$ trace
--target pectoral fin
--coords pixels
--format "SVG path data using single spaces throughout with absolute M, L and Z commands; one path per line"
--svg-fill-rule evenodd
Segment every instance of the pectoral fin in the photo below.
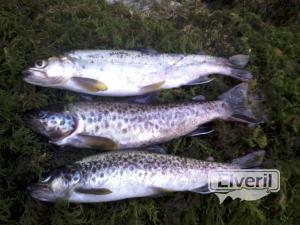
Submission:
M 84 194 L 100 195 L 107 195 L 111 193 L 113 192 L 110 189 L 104 188 L 95 189 L 97 188 L 86 189 L 82 188 L 78 188 L 74 190 L 76 191 L 76 192 Z
M 105 84 L 101 82 L 94 79 L 78 77 L 74 77 L 70 79 L 78 85 L 86 90 L 91 92 L 106 91 L 108 88 Z
M 118 146 L 117 143 L 110 139 L 105 137 L 92 136 L 86 135 L 78 135 L 81 140 L 91 147 L 96 148 L 101 148 L 107 150 L 113 150 L 117 149 Z
M 145 92 L 152 92 L 160 90 L 161 86 L 165 83 L 165 81 L 162 81 L 155 83 L 142 87 L 142 90 Z

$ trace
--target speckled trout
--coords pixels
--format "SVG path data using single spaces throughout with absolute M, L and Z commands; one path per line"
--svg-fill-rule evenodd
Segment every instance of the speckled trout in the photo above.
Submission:
M 176 88 L 185 85 L 192 85 L 206 83 L 212 80 L 207 76 L 211 74 L 220 74 L 236 78 L 243 81 L 247 81 L 252 78 L 251 73 L 241 69 L 248 63 L 248 56 L 244 55 L 237 55 L 233 56 L 228 59 L 204 55 L 164 54 L 159 54 L 151 50 L 137 51 L 115 50 L 82 50 L 69 52 L 61 56 L 51 57 L 45 60 L 37 60 L 34 66 L 23 71 L 25 81 L 32 84 L 40 86 L 71 90 L 77 92 L 95 95 L 110 96 L 130 96 L 139 95 L 164 89 Z
M 150 196 L 168 192 L 174 192 L 187 191 L 199 193 L 209 193 L 208 184 L 208 175 L 209 171 L 218 170 L 226 171 L 232 169 L 257 167 L 261 164 L 264 155 L 264 151 L 257 151 L 237 159 L 227 164 L 212 162 L 201 161 L 196 159 L 186 158 L 171 155 L 151 153 L 142 151 L 117 151 L 91 156 L 64 168 L 53 171 L 37 184 L 28 187 L 31 196 L 39 200 L 52 202 L 58 199 L 65 199 L 71 202 L 85 203 L 113 201 L 130 198 Z M 229 179 L 230 175 L 226 177 L 222 179 Z M 221 181 L 216 178 L 216 182 Z
M 111 150 L 116 149 L 121 149 L 136 148 L 165 142 L 185 135 L 189 135 L 193 136 L 197 135 L 197 129 L 203 124 L 216 119 L 232 120 L 249 123 L 255 123 L 250 110 L 246 106 L 247 89 L 248 85 L 245 83 L 241 83 L 219 97 L 216 101 L 205 102 L 194 101 L 183 103 L 172 103 L 168 104 L 152 105 L 128 103 L 104 102 L 83 102 L 73 103 L 63 106 L 62 108 L 56 107 L 52 110 L 44 110 L 27 113 L 24 119 L 32 129 L 44 135 L 49 138 L 51 142 L 57 145 L 66 145 L 84 148 L 98 148 Z

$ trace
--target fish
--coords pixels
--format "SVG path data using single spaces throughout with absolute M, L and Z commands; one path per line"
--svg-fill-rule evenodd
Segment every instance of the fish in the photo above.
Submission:
M 79 148 L 92 148 L 108 150 L 126 149 L 144 147 L 166 142 L 182 136 L 196 136 L 207 133 L 202 125 L 216 119 L 230 120 L 252 124 L 257 122 L 249 108 L 247 108 L 247 97 L 248 83 L 241 83 L 223 94 L 214 101 L 194 101 L 178 103 L 156 104 L 144 104 L 121 102 L 107 102 L 99 101 L 70 103 L 62 106 L 49 108 L 49 109 L 27 112 L 23 117 L 24 122 L 35 131 L 49 138 L 51 143 L 61 146 L 67 145 Z
M 251 73 L 242 69 L 248 62 L 250 56 L 244 55 L 236 55 L 229 58 L 214 57 L 208 55 L 162 54 L 150 49 L 142 50 L 80 50 L 68 52 L 60 56 L 56 56 L 41 60 L 37 60 L 33 66 L 22 71 L 24 81 L 34 85 L 68 90 L 85 94 L 104 96 L 114 96 L 118 97 L 143 95 L 165 89 L 177 88 L 177 87 L 207 83 L 214 79 L 209 77 L 210 74 L 219 74 L 235 78 L 244 82 L 249 81 L 252 77 Z
M 159 195 L 172 192 L 193 192 L 203 194 L 214 192 L 208 189 L 208 176 L 209 172 L 220 170 L 228 172 L 228 175 L 234 173 L 229 171 L 234 169 L 258 167 L 262 163 L 265 152 L 262 150 L 256 151 L 234 160 L 230 163 L 223 163 L 211 162 L 171 155 L 152 153 L 140 150 L 138 151 L 132 150 L 130 151 L 119 151 L 102 153 L 90 156 L 65 167 L 56 169 L 49 173 L 46 173 L 40 181 L 35 184 L 28 186 L 28 190 L 31 196 L 38 200 L 49 202 L 54 202 L 59 199 L 63 199 L 75 203 L 91 203 L 115 201 L 124 199 Z M 231 176 L 227 176 L 222 178 L 226 181 Z M 221 181 L 216 179 L 210 179 L 214 182 Z

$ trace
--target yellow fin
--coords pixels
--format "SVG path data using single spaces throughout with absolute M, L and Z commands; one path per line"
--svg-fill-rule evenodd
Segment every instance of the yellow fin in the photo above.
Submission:
M 108 88 L 105 84 L 99 81 L 93 79 L 87 78 L 77 77 L 73 77 L 72 80 L 73 81 L 78 85 L 87 90 L 93 92 L 102 91 L 106 91 Z
M 86 189 L 82 188 L 79 188 L 75 189 L 76 192 L 86 194 L 101 195 L 106 195 L 112 193 L 112 191 L 106 188 L 102 188 L 96 189 L 97 188 Z
M 162 81 L 155 83 L 142 87 L 143 91 L 146 92 L 153 92 L 159 90 L 161 87 L 165 82 L 166 81 Z
M 116 144 L 113 140 L 112 140 L 108 138 L 104 137 L 93 136 L 85 135 L 79 135 L 79 136 L 85 143 L 91 147 L 96 148 L 101 148 L 107 150 L 114 150 L 118 148 L 117 142 Z

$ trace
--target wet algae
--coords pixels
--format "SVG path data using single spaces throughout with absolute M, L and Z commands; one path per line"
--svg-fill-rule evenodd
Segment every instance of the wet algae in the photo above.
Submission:
M 299 159 L 300 139 L 300 30 L 299 1 L 262 0 L 242 1 L 219 0 L 213 1 L 180 1 L 184 5 L 174 12 L 156 6 L 154 15 L 148 16 L 129 10 L 121 4 L 110 6 L 98 0 L 65 1 L 55 0 L 42 1 L 18 0 L 0 0 L 0 122 L 0 224 L 56 224 L 185 224 L 296 224 L 300 219 L 298 207 L 300 202 L 300 163 Z M 94 204 L 71 204 L 61 200 L 53 204 L 39 202 L 30 198 L 26 192 L 26 186 L 38 179 L 42 172 L 91 154 L 92 150 L 81 152 L 67 148 L 59 148 L 50 144 L 43 138 L 26 127 L 21 118 L 23 111 L 41 108 L 53 104 L 65 103 L 79 100 L 78 95 L 70 92 L 30 86 L 22 81 L 20 71 L 36 59 L 75 49 L 99 48 L 120 49 L 140 48 L 150 47 L 162 52 L 196 53 L 201 51 L 213 55 L 228 56 L 239 53 L 250 54 L 250 62 L 247 68 L 254 74 L 255 80 L 251 82 L 252 90 L 258 93 L 256 100 L 266 122 L 253 128 L 238 123 L 216 122 L 211 125 L 217 131 L 204 137 L 178 139 L 164 145 L 170 153 L 202 159 L 212 156 L 218 161 L 227 161 L 245 153 L 264 148 L 267 153 L 264 167 L 280 169 L 281 173 L 281 191 L 254 202 L 248 202 L 228 199 L 220 206 L 215 194 L 201 195 L 193 193 L 173 193 L 157 198 L 133 199 L 110 203 Z M 159 94 L 158 102 L 165 102 L 189 99 L 198 94 L 203 94 L 212 99 L 235 84 L 233 79 L 219 77 L 208 85 L 164 91 Z

